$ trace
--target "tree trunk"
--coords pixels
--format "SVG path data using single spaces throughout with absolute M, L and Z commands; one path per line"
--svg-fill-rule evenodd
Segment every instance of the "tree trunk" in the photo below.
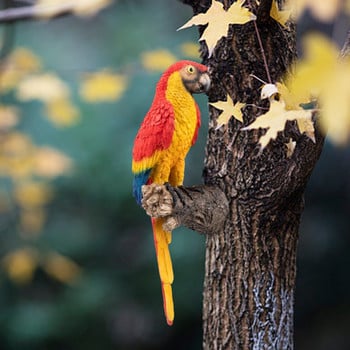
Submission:
M 303 194 L 308 179 L 322 150 L 323 137 L 316 131 L 316 143 L 298 132 L 295 123 L 289 123 L 285 132 L 261 151 L 257 137 L 266 131 L 241 131 L 242 127 L 249 124 L 261 114 L 266 112 L 267 102 L 260 99 L 261 83 L 250 75 L 252 74 L 268 82 L 263 57 L 256 31 L 260 34 L 272 82 L 279 81 L 296 56 L 295 30 L 293 24 L 286 30 L 269 16 L 271 1 L 261 0 L 259 9 L 254 1 L 247 4 L 257 16 L 256 24 L 250 22 L 244 25 L 233 25 L 227 38 L 221 39 L 209 60 L 206 45 L 202 43 L 202 55 L 204 63 L 209 66 L 212 84 L 208 97 L 210 103 L 226 99 L 227 94 L 235 101 L 251 104 L 243 110 L 244 125 L 232 117 L 228 125 L 216 129 L 216 120 L 220 112 L 214 108 L 210 108 L 209 127 L 203 176 L 205 185 L 188 188 L 167 186 L 162 216 L 168 217 L 169 228 L 183 225 L 206 234 L 206 266 L 203 297 L 203 348 L 208 350 L 223 349 L 293 349 L 293 313 L 296 270 L 296 254 L 299 223 L 303 208 Z M 196 14 L 207 10 L 211 2 L 206 0 L 186 0 Z M 294 153 L 288 158 L 286 144 L 291 136 L 297 142 Z M 145 196 L 145 209 L 155 216 L 154 201 L 147 205 L 147 200 L 152 191 Z M 234 1 L 224 1 L 226 8 Z
M 240 132 L 241 124 L 233 119 L 227 129 L 214 130 L 217 111 L 212 110 L 210 122 L 204 173 L 204 183 L 218 185 L 226 193 L 229 204 L 229 214 L 222 231 L 215 235 L 206 235 L 206 265 L 203 307 L 204 335 L 203 349 L 293 349 L 293 314 L 296 271 L 296 252 L 300 219 L 303 208 L 303 196 L 305 185 L 320 154 L 322 146 L 322 138 L 317 134 L 316 145 L 304 135 L 296 135 L 294 124 L 289 126 L 288 137 L 281 136 L 261 153 L 257 141 L 257 133 Z M 233 26 L 233 37 L 221 41 L 215 58 L 206 63 L 212 68 L 213 84 L 208 101 L 225 100 L 227 92 L 233 100 L 262 106 L 260 99 L 260 83 L 251 77 L 251 73 L 267 81 L 261 52 L 253 23 L 243 26 Z M 269 15 L 269 5 L 268 13 L 258 12 L 257 27 L 261 37 L 272 81 L 278 81 L 290 65 L 296 54 L 294 30 L 283 30 Z M 244 121 L 249 123 L 265 111 L 253 107 L 245 109 Z M 291 135 L 298 142 L 294 154 L 288 159 L 285 144 Z

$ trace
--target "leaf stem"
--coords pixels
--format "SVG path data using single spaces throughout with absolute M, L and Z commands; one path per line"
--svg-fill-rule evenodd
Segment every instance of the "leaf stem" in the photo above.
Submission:
M 254 22 L 254 26 L 256 33 L 256 34 L 260 48 L 263 60 L 266 73 L 268 80 L 268 82 L 272 84 L 272 82 L 269 70 L 265 53 L 261 38 L 257 25 L 256 21 L 252 21 Z
M 254 74 L 250 74 L 250 76 L 256 79 L 265 85 L 267 84 L 267 82 L 263 80 Z
M 253 21 L 256 34 L 258 42 L 261 52 L 267 77 L 269 83 L 272 83 L 267 61 L 266 57 L 265 52 L 261 38 L 258 28 L 257 21 Z M 268 13 L 269 14 L 271 6 L 272 1 L 266 1 L 262 0 L 259 6 L 265 5 L 264 6 L 264 10 L 262 13 L 266 14 L 266 6 L 269 6 Z M 249 3 L 249 7 L 252 8 L 251 2 L 250 0 L 246 1 Z

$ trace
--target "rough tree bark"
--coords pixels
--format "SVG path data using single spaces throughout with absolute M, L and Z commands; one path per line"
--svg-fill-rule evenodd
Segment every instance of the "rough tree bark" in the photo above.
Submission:
M 210 107 L 209 127 L 203 176 L 205 184 L 193 187 L 147 186 L 144 190 L 144 207 L 150 215 L 165 217 L 168 229 L 183 225 L 206 235 L 206 266 L 203 299 L 203 348 L 212 350 L 219 349 L 293 349 L 293 312 L 296 269 L 296 253 L 300 218 L 303 210 L 303 195 L 306 184 L 321 152 L 324 137 L 317 133 L 315 144 L 306 135 L 300 135 L 294 123 L 289 123 L 285 132 L 261 151 L 258 144 L 258 138 L 264 131 L 241 131 L 242 124 L 232 118 L 228 125 L 216 130 L 216 120 L 220 111 Z M 210 102 L 225 100 L 227 93 L 234 100 L 252 105 L 244 109 L 244 124 L 248 125 L 266 110 L 257 107 L 268 107 L 267 103 L 260 100 L 260 82 L 252 78 L 251 73 L 267 81 L 261 49 L 258 42 L 254 22 L 242 26 L 233 25 L 227 38 L 221 38 L 212 57 L 208 59 L 206 48 L 202 43 L 202 56 L 205 64 L 209 66 L 213 84 L 208 95 Z M 254 1 L 245 3 L 257 16 L 256 25 L 261 37 L 272 82 L 279 80 L 296 57 L 295 29 L 292 25 L 286 30 L 269 16 L 271 0 L 261 0 L 259 9 Z M 195 14 L 205 12 L 211 4 L 210 0 L 185 0 L 184 3 L 191 5 Z M 291 157 L 287 158 L 286 145 L 291 137 L 298 142 Z M 233 1 L 223 1 L 225 8 L 229 7 Z

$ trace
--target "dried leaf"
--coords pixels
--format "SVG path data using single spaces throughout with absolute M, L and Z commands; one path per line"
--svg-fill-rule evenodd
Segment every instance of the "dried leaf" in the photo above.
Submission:
M 325 88 L 332 77 L 333 72 L 339 61 L 339 51 L 335 45 L 331 43 L 328 39 L 320 35 L 312 34 L 305 38 L 303 42 L 304 46 L 304 58 L 298 61 L 295 67 L 295 72 L 291 75 L 287 76 L 286 82 L 286 86 L 293 95 L 300 100 L 303 98 L 305 103 L 309 102 L 311 96 L 319 96 L 321 90 Z
M 63 283 L 72 283 L 78 278 L 81 273 L 81 269 L 74 261 L 67 257 L 62 255 L 55 252 L 50 252 L 42 265 L 47 274 Z
M 18 179 L 27 177 L 31 174 L 33 167 L 32 155 L 35 150 L 35 148 L 31 140 L 27 135 L 17 132 L 12 132 L 5 135 L 2 140 L 0 151 L 0 174 L 10 177 L 17 180 Z
M 320 118 L 321 126 L 331 140 L 336 144 L 343 145 L 350 141 L 350 60 L 348 57 L 347 61 L 344 61 L 338 65 L 336 70 L 333 73 L 332 78 L 328 82 L 327 88 L 322 91 L 319 97 L 319 104 L 321 109 L 320 114 Z
M 19 112 L 18 109 L 12 106 L 1 106 L 0 104 L 0 130 L 5 131 L 11 128 L 17 124 L 19 120 L 18 115 Z
M 310 92 L 304 90 L 300 92 L 296 91 L 293 93 L 289 90 L 285 84 L 277 82 L 276 85 L 279 94 L 281 99 L 285 102 L 287 111 L 288 110 L 294 110 L 299 109 L 301 108 L 301 104 L 304 104 L 310 102 Z
M 92 103 L 105 102 L 109 102 L 118 100 L 123 94 L 127 86 L 127 78 L 124 76 L 119 74 L 115 74 L 106 70 L 103 70 L 98 72 L 91 74 L 86 75 L 83 80 L 80 87 L 80 94 L 83 99 L 88 102 Z
M 297 62 L 294 74 L 287 77 L 286 86 L 290 94 L 290 104 L 296 104 L 296 101 L 306 103 L 310 101 L 310 97 L 317 99 L 320 110 L 320 122 L 324 130 L 335 143 L 343 144 L 350 139 L 350 58 L 346 57 L 341 58 L 340 53 L 336 46 L 326 38 L 319 35 L 312 34 L 307 37 L 305 41 L 305 58 Z M 287 102 L 287 93 L 284 97 Z
M 289 10 L 279 10 L 278 4 L 276 0 L 273 0 L 271 7 L 270 14 L 270 16 L 278 22 L 284 27 L 286 27 L 286 23 L 288 20 L 291 14 L 291 11 Z
M 277 93 L 278 93 L 278 90 L 277 85 L 273 84 L 266 84 L 262 87 L 261 94 L 260 98 L 263 99 L 270 98 Z
M 223 9 L 223 5 L 220 1 L 213 0 L 211 6 L 206 13 L 201 13 L 192 17 L 192 18 L 177 30 L 188 28 L 194 25 L 204 25 L 208 24 L 199 40 L 205 40 L 209 53 L 210 58 L 218 41 L 223 37 L 227 36 L 230 24 L 243 24 L 256 19 L 256 16 L 250 12 L 247 8 L 243 7 L 245 0 L 239 0 L 233 3 L 227 11 Z
M 15 199 L 19 206 L 25 209 L 31 209 L 42 206 L 48 203 L 52 196 L 52 191 L 50 187 L 46 184 L 38 182 L 24 182 L 17 185 L 14 191 L 14 195 Z
M 18 132 L 12 132 L 5 135 L 2 140 L 0 151 L 0 174 L 10 177 L 17 180 L 18 179 L 30 176 L 31 172 L 32 172 L 33 164 L 31 155 L 35 148 L 30 139 L 30 138 L 25 135 Z
M 316 142 L 315 135 L 315 131 L 314 124 L 311 118 L 305 117 L 306 118 L 301 118 L 297 119 L 297 122 L 298 128 L 301 134 L 305 133 L 307 137 L 309 137 L 314 143 Z
M 66 127 L 71 126 L 75 124 L 79 121 L 79 112 L 77 108 L 71 103 L 69 99 L 65 98 L 61 98 L 50 101 L 46 105 L 46 116 L 55 126 L 60 127 Z
M 1 68 L 0 81 L 1 91 L 6 92 L 14 88 L 18 84 L 21 79 L 29 73 L 37 72 L 40 69 L 41 65 L 39 58 L 31 51 L 25 48 L 18 48 L 12 52 L 3 63 Z
M 296 145 L 296 141 L 292 141 L 294 140 L 291 138 L 290 138 L 288 143 L 284 144 L 287 146 L 287 155 L 286 153 L 287 158 L 289 158 L 293 155 Z
M 34 272 L 37 266 L 38 262 L 38 255 L 37 251 L 31 248 L 23 248 L 11 252 L 6 255 L 2 260 L 5 269 L 9 276 L 15 283 L 20 284 L 24 284 L 29 282 L 32 280 Z
M 231 118 L 232 116 L 238 120 L 243 123 L 243 115 L 241 110 L 245 105 L 244 103 L 238 102 L 235 105 L 229 95 L 227 93 L 227 100 L 225 101 L 220 101 L 213 103 L 209 103 L 209 104 L 217 109 L 222 110 L 222 111 L 217 120 L 217 125 L 216 129 L 219 129 L 221 126 L 226 125 Z
M 177 59 L 170 51 L 163 49 L 158 49 L 160 50 L 155 50 L 142 53 L 141 60 L 143 66 L 146 70 L 153 71 L 163 71 L 169 67 L 171 65 L 177 61 Z
M 36 16 L 42 18 L 48 18 L 59 15 L 64 12 L 70 11 L 79 16 L 90 16 L 94 15 L 102 9 L 111 4 L 113 2 L 110 0 L 52 0 L 37 0 L 34 9 Z
M 26 101 L 36 99 L 49 103 L 55 100 L 64 99 L 68 98 L 69 94 L 69 89 L 67 85 L 60 79 L 54 74 L 50 73 L 43 74 L 33 75 L 26 78 L 20 82 L 17 88 L 17 98 L 22 101 Z
M 113 0 L 75 0 L 74 3 L 73 13 L 79 16 L 83 16 L 84 17 L 88 16 L 92 16 L 111 4 Z
M 329 22 L 334 19 L 335 16 L 344 8 L 346 9 L 350 1 L 348 0 L 342 1 L 344 0 L 325 0 L 321 1 L 317 0 L 297 0 L 299 1 L 292 0 L 288 0 L 286 6 L 286 7 L 291 9 L 293 17 L 297 18 L 301 16 L 301 14 L 308 10 L 311 12 L 314 17 L 324 22 Z
M 26 73 L 26 74 L 38 71 L 41 67 L 41 63 L 39 57 L 33 53 L 34 52 L 30 50 L 23 47 L 20 47 L 15 50 L 11 54 L 8 59 L 11 63 L 16 69 Z
M 303 118 L 307 118 L 311 119 L 312 115 L 312 111 L 300 109 L 301 110 L 286 110 L 283 100 L 278 101 L 272 100 L 270 103 L 270 107 L 269 111 L 262 115 L 257 118 L 253 123 L 246 127 L 241 130 L 248 130 L 262 128 L 266 128 L 267 130 L 266 134 L 260 137 L 259 142 L 263 150 L 272 139 L 276 139 L 278 133 L 284 130 L 287 121 L 296 120 Z
M 18 132 L 12 132 L 11 134 L 6 137 L 3 141 L 1 145 L 1 154 L 6 156 L 7 157 L 11 157 L 20 155 L 24 154 L 26 155 L 33 150 L 34 146 L 31 139 L 28 135 Z
M 41 207 L 33 207 L 35 208 L 21 210 L 19 215 L 20 215 L 21 236 L 26 238 L 33 237 L 37 236 L 43 228 L 45 222 L 46 216 L 46 211 Z
M 199 47 L 198 43 L 188 42 L 186 42 L 182 44 L 180 48 L 183 54 L 184 55 L 191 58 L 199 59 L 200 55 L 199 51 Z
M 67 156 L 51 147 L 46 146 L 44 147 L 40 147 L 36 152 L 34 158 L 34 173 L 39 176 L 51 178 L 64 174 L 70 171 L 72 167 L 72 160 Z

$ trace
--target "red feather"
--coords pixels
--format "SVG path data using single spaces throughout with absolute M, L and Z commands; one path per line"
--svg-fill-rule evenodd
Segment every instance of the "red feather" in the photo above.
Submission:
M 174 130 L 174 114 L 173 105 L 165 99 L 158 99 L 155 99 L 143 122 L 142 123 L 135 139 L 133 151 L 133 161 L 140 161 L 144 158 L 152 156 L 155 151 L 167 149 L 171 143 Z
M 192 140 L 192 145 L 194 145 L 197 140 L 199 128 L 200 128 L 201 124 L 200 110 L 196 102 L 195 104 L 197 116 L 197 124 Z

